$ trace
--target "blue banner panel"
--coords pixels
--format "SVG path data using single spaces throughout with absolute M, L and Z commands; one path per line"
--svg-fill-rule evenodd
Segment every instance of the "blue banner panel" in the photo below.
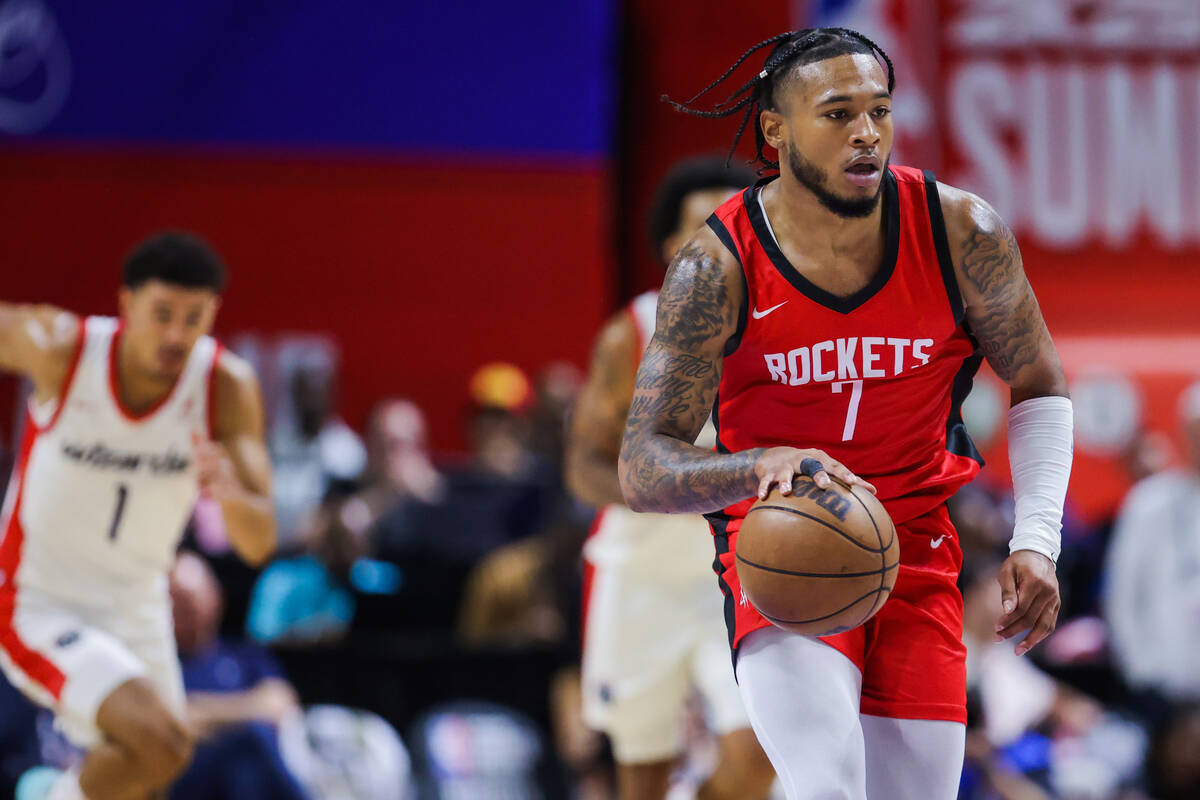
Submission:
M 184 3 L 138 0 L 98 3 L 91 0 L 0 0 L 0 135 L 88 141 L 243 144 L 364 149 L 408 152 L 591 156 L 609 153 L 615 90 L 615 0 L 569 0 L 370 2 L 319 0 L 194 0 Z

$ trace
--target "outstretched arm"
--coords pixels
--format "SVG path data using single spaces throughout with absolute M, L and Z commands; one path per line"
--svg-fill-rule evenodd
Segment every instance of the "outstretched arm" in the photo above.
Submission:
M 1063 368 L 1024 270 L 1020 252 L 1011 230 L 988 204 L 968 193 L 945 186 L 943 205 L 967 321 L 991 367 L 1010 387 L 1009 448 L 1017 512 L 1009 556 L 998 574 L 1004 612 L 997 625 L 997 640 L 1030 630 L 1015 649 L 1021 655 L 1054 630 L 1061 601 L 1054 569 L 1061 537 L 1061 521 L 1072 456 L 1072 415 Z
M 617 465 L 625 423 L 633 392 L 634 374 L 640 354 L 636 352 L 637 336 L 634 320 L 629 313 L 622 313 L 608 323 L 597 338 L 587 379 L 572 411 L 567 438 L 565 475 L 568 486 L 577 497 L 594 506 L 624 502 L 617 476 Z
M 251 367 L 239 357 L 225 351 L 216 367 L 216 420 L 215 441 L 201 441 L 196 444 L 202 489 L 221 505 L 228 537 L 237 554 L 249 564 L 256 566 L 264 563 L 274 550 L 276 542 L 276 526 L 271 495 L 271 467 L 264 436 L 264 414 L 258 381 Z
M 38 401 L 43 401 L 57 397 L 77 345 L 80 321 L 75 315 L 54 307 L 0 303 L 0 369 L 21 374 L 32 380 Z
M 813 457 L 822 462 L 828 472 L 852 483 L 859 480 L 824 452 L 787 447 L 759 448 L 723 455 L 692 445 L 711 411 L 720 380 L 724 349 L 736 330 L 744 293 L 739 265 L 710 230 L 703 229 L 676 254 L 659 296 L 656 329 L 637 372 L 620 455 L 619 478 L 626 502 L 633 510 L 667 512 L 711 512 L 756 495 L 763 498 L 776 483 L 784 493 L 790 492 L 793 478 L 805 458 Z M 824 489 L 830 482 L 824 470 L 813 477 Z

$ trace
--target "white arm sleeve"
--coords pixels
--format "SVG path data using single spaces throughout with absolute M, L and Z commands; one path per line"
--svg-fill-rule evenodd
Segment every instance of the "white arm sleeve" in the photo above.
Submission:
M 1073 411 L 1071 401 L 1066 397 L 1050 396 L 1027 399 L 1009 410 L 1009 453 L 1015 503 L 1015 523 L 1009 551 L 1031 550 L 1045 555 L 1056 562 L 1061 548 L 1061 527 L 1066 491 L 1073 457 Z

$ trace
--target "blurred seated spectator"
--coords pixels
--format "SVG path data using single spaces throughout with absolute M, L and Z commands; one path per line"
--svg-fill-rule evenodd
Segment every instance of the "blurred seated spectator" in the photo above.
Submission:
M 373 561 L 372 532 L 382 516 L 391 515 L 396 521 L 427 517 L 431 507 L 446 497 L 445 479 L 435 467 L 429 453 L 424 415 L 414 403 L 405 399 L 388 399 L 378 404 L 368 423 L 367 464 L 360 488 L 351 493 L 333 491 L 310 518 L 302 539 L 307 554 L 271 563 L 256 583 L 247 622 L 251 636 L 261 642 L 308 644 L 338 639 L 347 633 L 358 605 L 354 591 L 390 594 L 400 589 L 404 576 L 393 566 Z
M 1112 515 L 1088 529 L 1083 529 L 1064 520 L 1062 549 L 1057 567 L 1062 597 L 1062 606 L 1059 616 L 1059 628 L 1078 618 L 1097 618 L 1102 616 L 1105 565 L 1111 544 L 1114 519 Z M 1160 431 L 1142 430 L 1134 436 L 1120 457 L 1119 465 L 1132 485 L 1137 483 L 1167 468 L 1173 460 L 1173 450 L 1170 438 Z
M 545 366 L 538 375 L 536 382 L 534 407 L 531 413 L 530 449 L 550 461 L 560 471 L 564 456 L 566 419 L 582 387 L 584 374 L 575 364 L 565 361 L 555 361 Z
M 566 632 L 566 622 L 553 594 L 551 581 L 545 579 L 548 566 L 547 541 L 539 536 L 500 547 L 485 558 L 472 573 L 465 588 L 458 625 L 460 641 L 469 646 L 502 645 L 521 645 L 561 642 Z
M 1105 710 L 1096 702 L 1041 672 L 1028 657 L 1014 654 L 1015 640 L 995 642 L 996 621 L 1001 615 L 999 586 L 995 578 L 1002 561 L 984 557 L 965 563 L 961 579 L 964 601 L 964 642 L 968 648 L 967 669 L 970 721 L 963 787 L 975 787 L 963 797 L 1076 797 L 1108 800 L 1138 781 L 1146 749 L 1146 737 L 1139 726 Z
M 1145 479 L 1130 490 L 1118 514 L 1107 564 L 1106 618 L 1110 626 L 1113 656 L 1126 681 L 1133 689 L 1155 693 L 1171 701 L 1200 700 L 1200 381 L 1183 393 L 1179 406 L 1190 462 L 1185 468 L 1162 471 Z
M 391 610 L 394 623 L 450 632 L 454 629 L 462 594 L 470 571 L 492 551 L 541 531 L 561 504 L 561 484 L 550 461 L 530 450 L 527 410 L 530 399 L 529 381 L 512 365 L 490 365 L 476 372 L 471 385 L 473 403 L 468 416 L 468 437 L 472 448 L 467 461 L 449 465 L 435 500 L 409 495 L 372 520 L 367 532 L 370 554 L 400 568 L 404 586 Z
M 1148 760 L 1147 788 L 1155 800 L 1194 800 L 1200 797 L 1200 705 L 1188 704 L 1174 709 L 1155 737 Z
M 176 638 L 187 696 L 189 720 L 200 740 L 191 766 L 177 782 L 170 796 L 176 800 L 238 800 L 251 797 L 263 800 L 298 800 L 306 796 L 281 760 L 276 727 L 286 718 L 300 713 L 298 698 L 271 654 L 254 644 L 230 642 L 217 637 L 223 606 L 220 588 L 203 558 L 183 550 L 170 574 L 170 591 L 174 613 Z
M 286 392 L 276 405 L 268 439 L 274 471 L 273 487 L 281 550 L 295 545 L 306 522 L 306 516 L 314 510 L 332 486 L 356 482 L 366 463 L 366 452 L 359 436 L 335 415 L 335 367 L 330 348 L 301 342 L 281 354 L 282 368 L 287 376 Z
M 563 500 L 550 524 L 536 535 L 496 549 L 479 562 L 468 579 L 461 604 L 458 623 L 459 641 L 470 647 L 494 645 L 521 646 L 554 644 L 561 648 L 568 663 L 577 664 L 579 643 L 582 637 L 580 622 L 582 592 L 580 562 L 581 549 L 588 533 L 590 519 L 577 516 L 575 505 Z

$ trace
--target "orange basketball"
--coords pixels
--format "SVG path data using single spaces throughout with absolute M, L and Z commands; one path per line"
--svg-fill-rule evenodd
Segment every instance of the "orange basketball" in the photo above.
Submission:
M 783 495 L 775 488 L 766 499 L 757 501 L 748 512 L 736 537 L 737 572 L 745 595 L 759 612 L 778 627 L 807 636 L 823 636 L 849 630 L 867 621 L 883 605 L 894 586 L 898 574 L 899 548 L 895 525 L 874 494 L 859 486 L 851 487 L 835 478 L 829 489 L 821 490 L 807 475 L 795 478 L 792 495 Z

